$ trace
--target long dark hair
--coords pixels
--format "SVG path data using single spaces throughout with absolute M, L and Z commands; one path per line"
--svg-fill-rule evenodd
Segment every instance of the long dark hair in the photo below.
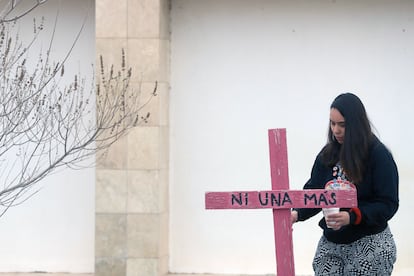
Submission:
M 360 99 L 355 95 L 351 93 L 344 93 L 335 98 L 330 107 L 338 110 L 345 119 L 345 135 L 343 144 L 338 143 L 333 134 L 330 125 L 328 132 L 328 141 L 321 153 L 323 162 L 328 166 L 332 166 L 339 162 L 343 168 L 348 179 L 354 183 L 357 184 L 362 181 L 365 170 L 368 157 L 370 144 L 375 136 L 372 132 L 370 123 L 364 106 Z

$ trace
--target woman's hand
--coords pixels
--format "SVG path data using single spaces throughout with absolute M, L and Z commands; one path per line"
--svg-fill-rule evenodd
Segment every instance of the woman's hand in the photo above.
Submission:
M 346 225 L 350 224 L 350 216 L 348 212 L 346 211 L 340 211 L 339 213 L 335 213 L 327 215 L 325 218 L 327 226 L 334 230 L 338 230 L 342 227 Z
M 291 222 L 293 225 L 296 221 L 297 223 L 298 217 L 298 212 L 296 210 L 292 210 L 294 211 L 291 211 Z

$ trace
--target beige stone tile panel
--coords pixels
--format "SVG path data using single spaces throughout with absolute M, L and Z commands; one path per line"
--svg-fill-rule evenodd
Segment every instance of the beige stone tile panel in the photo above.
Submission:
M 149 111 L 150 115 L 146 123 L 141 121 L 141 125 L 146 126 L 164 126 L 168 125 L 169 121 L 169 84 L 160 82 L 157 83 L 153 82 L 145 82 L 137 83 L 133 82 L 135 83 L 131 83 L 131 87 L 134 91 L 134 93 L 141 93 L 140 98 L 140 106 L 142 106 L 140 113 L 144 117 Z
M 168 169 L 162 169 L 160 170 L 159 171 L 159 180 L 160 190 L 159 209 L 160 213 L 164 213 L 168 214 L 169 210 L 169 173 Z
M 137 82 L 141 81 L 148 82 L 169 82 L 169 41 L 157 39 L 129 39 L 128 43 L 129 65 L 132 69 L 133 74 L 132 81 Z
M 160 42 L 160 49 L 159 70 L 159 76 L 158 80 L 161 82 L 169 82 L 170 80 L 170 50 L 171 52 L 170 45 L 170 40 L 168 39 L 161 39 Z
M 138 259 L 137 258 L 133 259 L 128 259 L 127 264 L 127 272 L 126 276 L 156 276 L 160 275 L 158 272 L 158 262 L 160 262 L 156 259 L 148 258 L 142 258 Z
M 157 170 L 132 170 L 128 172 L 128 213 L 158 213 L 160 208 L 160 193 L 159 174 Z
M 128 57 L 127 49 L 128 45 L 126 38 L 96 38 L 96 72 L 100 74 L 100 55 L 103 59 L 103 63 L 105 70 L 109 71 L 109 70 L 113 64 L 115 70 L 117 71 L 121 70 L 122 66 L 122 50 L 124 49 L 126 60 Z M 127 60 L 125 64 L 128 64 Z
M 159 248 L 159 256 L 162 258 L 168 258 L 169 252 L 169 214 L 167 213 L 162 213 L 160 217 L 160 229 Z
M 96 214 L 95 235 L 95 254 L 97 261 L 100 257 L 103 261 L 106 258 L 115 258 L 113 259 L 125 258 L 127 254 L 127 232 L 126 230 L 127 226 L 127 222 L 126 215 L 120 214 Z
M 129 55 L 128 64 L 132 69 L 133 78 L 132 81 L 134 82 L 138 82 L 142 81 L 147 82 L 152 82 L 159 81 L 159 39 L 128 39 L 128 51 Z
M 160 158 L 159 165 L 160 169 L 168 169 L 169 167 L 169 133 L 169 127 L 164 126 L 160 126 Z
M 160 20 L 162 15 L 160 9 L 160 0 L 128 0 L 128 38 L 160 38 Z
M 159 125 L 162 126 L 168 126 L 169 124 L 169 120 L 170 100 L 169 102 L 170 96 L 170 87 L 168 83 L 164 83 L 160 82 L 162 83 L 158 83 L 158 94 L 157 92 L 159 99 L 159 115 L 158 113 L 159 121 Z
M 96 258 L 95 267 L 95 275 L 98 276 L 122 276 L 126 275 L 126 265 L 127 267 L 126 260 L 123 258 Z M 33 275 L 36 276 L 38 275 Z M 77 275 L 72 275 L 75 276 Z
M 96 168 L 101 169 L 110 169 L 114 170 L 125 169 L 127 164 L 127 137 L 123 136 L 113 143 L 110 147 L 103 151 L 97 153 L 97 161 Z
M 126 213 L 127 197 L 127 175 L 126 171 L 120 170 L 100 170 L 100 169 L 96 171 L 96 213 Z
M 151 170 L 158 169 L 159 165 L 159 154 L 160 146 L 159 131 L 159 127 L 153 127 L 149 126 L 141 127 L 133 128 L 128 136 L 128 168 L 132 170 L 137 169 L 144 169 Z
M 133 258 L 157 258 L 159 255 L 160 227 L 160 216 L 156 214 L 129 214 L 128 217 L 128 237 L 127 241 L 128 249 L 128 257 Z
M 109 37 L 127 37 L 127 0 L 119 0 L 115 1 L 111 0 L 96 0 L 96 38 Z
M 139 94 L 139 103 L 137 106 L 141 107 L 139 113 L 140 117 L 145 117 L 149 113 L 150 116 L 144 121 L 142 118 L 139 124 L 142 126 L 158 126 L 160 123 L 160 102 L 163 91 L 163 85 L 158 84 L 154 82 L 132 82 L 131 85 L 131 89 L 133 89 L 133 93 Z

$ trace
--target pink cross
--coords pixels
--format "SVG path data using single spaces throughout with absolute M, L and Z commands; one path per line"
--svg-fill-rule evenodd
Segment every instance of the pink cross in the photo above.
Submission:
M 341 207 L 357 207 L 356 190 L 339 191 L 337 190 L 289 190 L 288 166 L 286 136 L 286 129 L 271 129 L 268 131 L 269 139 L 272 190 L 268 191 L 245 191 L 223 192 L 207 192 L 205 195 L 205 203 L 206 209 L 248 209 L 269 208 L 273 209 L 274 231 L 277 275 L 286 276 L 295 276 L 292 236 L 291 213 L 291 208 L 318 208 Z

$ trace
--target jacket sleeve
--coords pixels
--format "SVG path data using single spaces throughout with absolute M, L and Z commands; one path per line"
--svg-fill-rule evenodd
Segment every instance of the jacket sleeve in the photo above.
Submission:
M 391 154 L 385 146 L 381 143 L 373 148 L 370 158 L 371 185 L 370 196 L 366 199 L 359 199 L 359 206 L 362 216 L 361 224 L 376 226 L 385 225 L 394 215 L 397 211 L 399 206 L 399 199 L 398 192 L 399 178 L 396 164 Z M 370 183 L 361 183 L 361 185 L 366 185 Z
M 306 182 L 303 188 L 304 189 L 323 189 L 325 184 L 323 180 L 324 172 L 324 167 L 322 164 L 318 155 L 316 159 L 312 168 L 311 175 L 310 179 Z M 321 208 L 296 208 L 298 209 L 294 209 L 298 212 L 298 221 L 303 221 L 308 219 L 319 213 L 321 210 Z

